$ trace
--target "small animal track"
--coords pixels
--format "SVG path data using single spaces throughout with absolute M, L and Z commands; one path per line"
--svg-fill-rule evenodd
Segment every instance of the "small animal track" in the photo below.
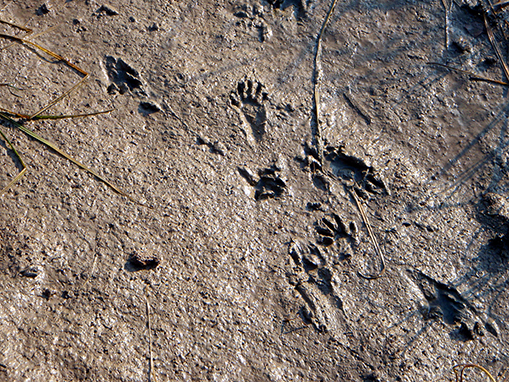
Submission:
M 237 110 L 244 121 L 250 128 L 250 132 L 246 132 L 257 142 L 261 141 L 266 131 L 267 113 L 265 103 L 268 99 L 268 93 L 264 91 L 264 87 L 261 83 L 248 79 L 238 83 L 236 91 L 233 91 L 230 96 L 232 106 Z
M 352 154 L 346 152 L 345 147 L 326 147 L 325 157 L 330 163 L 331 170 L 339 177 L 347 181 L 352 181 L 358 186 L 354 189 L 360 197 L 364 199 L 368 198 L 367 193 L 374 195 L 389 194 L 390 192 L 382 177 L 373 167 L 369 166 L 360 158 Z
M 112 83 L 108 88 L 108 92 L 111 94 L 118 91 L 120 94 L 124 94 L 129 90 L 141 89 L 143 84 L 141 80 L 139 72 L 123 60 L 120 58 L 116 59 L 111 56 L 106 56 L 105 63 L 107 73 Z
M 306 245 L 302 242 L 292 241 L 289 246 L 288 252 L 291 257 L 294 266 L 286 273 L 290 284 L 294 286 L 305 302 L 305 306 L 302 310 L 305 321 L 311 322 L 318 331 L 331 331 L 335 337 L 342 338 L 347 341 L 344 335 L 348 326 L 344 317 L 343 306 L 343 302 L 334 287 L 333 282 L 334 275 L 327 265 L 326 259 L 323 255 L 319 248 L 311 244 Z
M 311 2 L 311 0 L 267 0 L 266 2 L 275 9 L 285 10 L 291 6 L 298 21 L 306 17 L 307 11 Z
M 423 313 L 424 320 L 441 320 L 446 324 L 457 327 L 455 331 L 461 341 L 472 340 L 485 334 L 481 324 L 481 320 L 478 316 L 475 308 L 454 288 L 439 282 L 420 272 L 414 271 L 409 271 L 418 286 L 422 292 L 428 304 L 427 308 Z M 484 326 L 487 331 L 496 336 L 496 329 L 487 322 Z
M 272 35 L 272 30 L 271 28 L 264 19 L 263 14 L 260 7 L 256 5 L 252 6 L 252 7 L 245 4 L 238 6 L 236 10 L 233 14 L 238 20 L 236 24 L 237 26 L 245 28 L 245 30 L 250 31 L 254 31 L 257 36 L 259 41 L 262 43 L 270 39 Z
M 357 244 L 359 240 L 358 235 L 358 228 L 355 222 L 351 221 L 346 224 L 341 217 L 335 213 L 333 213 L 328 217 L 323 217 L 320 222 L 316 222 L 315 229 L 319 236 L 317 243 L 320 245 L 327 247 L 332 245 L 340 239 L 345 239 L 352 243 Z
M 274 166 L 258 171 L 258 178 L 248 169 L 239 167 L 238 170 L 240 175 L 246 179 L 251 186 L 255 187 L 255 197 L 256 201 L 272 198 L 280 197 L 286 189 L 286 184 L 277 173 L 281 170 Z

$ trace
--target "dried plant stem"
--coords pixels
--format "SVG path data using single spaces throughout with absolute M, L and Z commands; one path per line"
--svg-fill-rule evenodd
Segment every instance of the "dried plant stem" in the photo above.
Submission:
M 28 120 L 51 119 L 74 118 L 108 113 L 110 110 L 86 114 L 55 116 L 42 115 L 42 113 L 80 87 L 89 76 L 87 72 L 60 55 L 55 53 L 44 47 L 28 39 L 1 33 L 0 34 L 0 39 L 8 40 L 15 44 L 25 45 L 40 51 L 61 62 L 77 72 L 82 77 L 76 84 L 59 96 L 51 101 L 45 106 L 33 114 L 27 115 L 14 112 L 4 108 L 0 107 L 0 120 L 4 120 L 34 139 L 50 148 L 60 155 L 94 176 L 113 190 L 137 204 L 145 206 L 146 205 L 131 197 L 96 172 L 92 170 L 69 155 L 49 141 L 41 137 L 33 131 L 26 127 L 20 119 Z M 23 176 L 26 171 L 26 166 L 18 153 L 2 131 L 0 134 L 4 138 L 22 164 L 23 169 L 0 193 L 2 194 Z M 31 34 L 32 30 L 0 19 L 0 23 L 14 27 Z M 0 86 L 7 86 L 10 88 L 15 88 L 13 85 L 1 83 Z M 8 48 L 4 47 L 2 50 Z
M 494 37 L 493 31 L 492 29 L 489 25 L 487 18 L 486 13 L 484 13 L 484 21 L 488 37 L 492 46 L 494 49 L 496 53 L 498 58 L 501 62 L 503 70 L 507 80 L 509 80 L 509 69 L 503 56 Z
M 478 81 L 482 81 L 505 86 L 509 86 L 509 83 L 497 80 L 495 80 L 475 74 L 475 73 L 457 68 L 452 67 L 448 65 L 438 63 L 434 62 L 429 62 L 428 65 L 430 65 L 442 67 L 447 69 L 450 70 L 469 75 L 471 80 Z
M 463 376 L 465 369 L 470 368 L 478 369 L 479 370 L 486 374 L 491 382 L 496 382 L 496 381 L 492 375 L 490 374 L 488 370 L 481 366 L 476 364 L 464 364 L 462 365 L 457 365 L 453 367 L 453 369 L 456 374 L 456 382 L 463 382 Z M 459 371 L 457 370 L 460 369 Z
M 321 45 L 323 34 L 334 10 L 337 2 L 337 0 L 333 0 L 331 6 L 323 23 L 317 39 L 316 50 L 314 60 L 313 82 L 314 88 L 313 92 L 314 96 L 314 113 L 315 125 L 314 138 L 319 162 L 323 165 L 323 152 L 322 131 L 320 121 L 320 96 L 318 86 L 319 86 L 321 69 L 320 67 Z
M 448 39 L 449 31 L 448 25 L 449 15 L 449 8 L 446 3 L 446 0 L 442 0 L 442 3 L 444 7 L 445 11 L 445 48 L 448 49 L 449 45 L 449 37 Z M 451 3 L 452 5 L 452 0 Z
M 358 274 L 362 277 L 369 280 L 376 279 L 382 276 L 385 270 L 385 259 L 383 254 L 377 241 L 370 224 L 366 214 L 365 213 L 364 208 L 360 200 L 355 191 L 354 187 L 349 187 L 349 191 L 354 199 L 367 231 L 373 246 L 380 260 L 381 265 L 381 269 L 377 274 L 373 275 L 365 275 L 359 271 Z
M 149 338 L 149 382 L 155 381 L 155 379 L 153 375 L 154 370 L 153 361 L 152 342 L 151 333 L 151 324 L 150 311 L 150 307 L 147 295 L 146 298 L 146 304 L 147 322 Z

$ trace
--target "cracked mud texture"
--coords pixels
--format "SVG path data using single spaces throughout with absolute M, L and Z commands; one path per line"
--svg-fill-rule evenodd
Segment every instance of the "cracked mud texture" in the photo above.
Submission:
M 445 9 L 440 1 L 339 1 L 323 36 L 318 89 L 326 159 L 321 165 L 312 144 L 313 60 L 317 37 L 330 6 L 330 1 L 94 1 L 2 0 L 0 18 L 42 32 L 33 41 L 65 57 L 91 74 L 86 83 L 46 113 L 66 115 L 113 109 L 111 113 L 76 119 L 27 122 L 28 126 L 110 180 L 134 198 L 155 208 L 138 206 L 6 123 L 1 124 L 29 167 L 27 174 L 0 199 L 0 381 L 141 381 L 149 379 L 149 339 L 146 300 L 150 303 L 154 381 L 401 381 L 454 380 L 453 365 L 477 362 L 501 381 L 509 376 L 507 307 L 509 303 L 508 178 L 508 103 L 506 89 L 426 64 L 432 60 L 502 80 L 503 74 L 473 1 L 453 3 L 448 23 L 449 48 L 445 49 Z M 0 52 L 2 82 L 16 87 L 1 86 L 2 106 L 26 114 L 39 109 L 81 79 L 77 73 L 26 46 L 16 44 Z M 353 181 L 386 261 L 385 274 L 369 281 L 358 275 L 378 272 L 380 264 L 349 188 Z M 0 143 L 0 188 L 20 170 L 14 154 Z M 5 24 L 1 33 L 20 33 Z

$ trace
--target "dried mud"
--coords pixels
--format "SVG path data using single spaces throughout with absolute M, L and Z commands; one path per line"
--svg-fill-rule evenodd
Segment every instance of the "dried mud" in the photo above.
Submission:
M 439 62 L 503 81 L 504 77 L 475 2 L 453 2 L 445 25 L 445 8 L 440 1 L 339 1 L 323 35 L 318 81 L 324 162 L 317 156 L 313 132 L 313 67 L 317 38 L 331 3 L 317 0 L 283 1 L 60 1 L 0 1 L 0 18 L 35 30 L 37 43 L 63 56 L 91 74 L 86 83 L 47 113 L 67 115 L 113 109 L 110 113 L 83 118 L 26 122 L 29 126 L 151 208 L 135 204 L 6 123 L 1 126 L 30 167 L 27 174 L 0 199 L 0 379 L 12 381 L 149 381 L 151 340 L 154 381 L 216 380 L 221 381 L 399 381 L 454 380 L 453 365 L 473 362 L 487 368 L 498 381 L 508 377 L 508 328 L 507 324 L 508 288 L 508 112 L 507 90 L 502 86 L 476 81 L 427 62 Z M 79 80 L 78 74 L 29 47 L 16 44 L 0 51 L 2 70 L 1 88 L 2 106 L 23 113 L 35 112 Z M 0 188 L 19 172 L 19 162 L 2 142 Z M 386 262 L 380 278 L 365 279 L 382 268 L 357 205 L 363 207 Z M 20 33 L 6 25 L 1 33 Z M 150 337 L 146 300 L 150 306 Z

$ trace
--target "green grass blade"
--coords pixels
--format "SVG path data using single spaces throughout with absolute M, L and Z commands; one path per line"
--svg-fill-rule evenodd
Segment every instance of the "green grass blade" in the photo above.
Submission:
M 17 151 L 13 145 L 4 133 L 0 130 L 0 134 L 10 147 L 13 151 L 20 162 L 23 168 L 18 175 L 9 182 L 9 184 L 0 191 L 0 195 L 4 194 L 6 191 L 20 179 L 21 179 L 27 170 L 27 167 L 24 162 L 22 158 Z

